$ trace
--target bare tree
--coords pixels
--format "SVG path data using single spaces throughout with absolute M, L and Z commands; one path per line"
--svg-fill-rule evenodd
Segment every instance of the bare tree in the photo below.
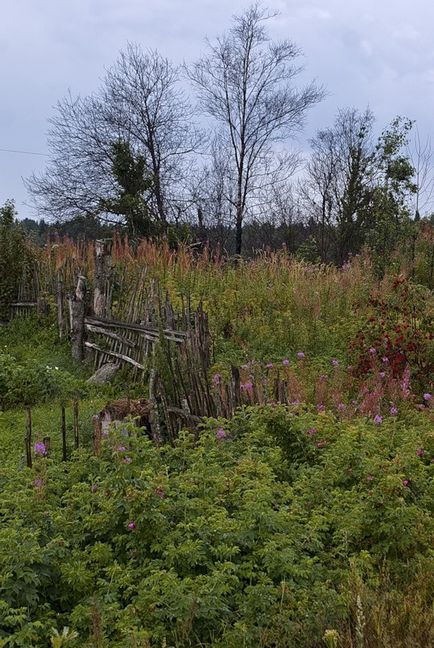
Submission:
M 349 254 L 359 251 L 362 241 L 364 222 L 370 197 L 369 191 L 375 175 L 375 145 L 372 139 L 373 114 L 368 110 L 362 113 L 354 109 L 346 109 L 338 112 L 333 126 L 319 131 L 311 141 L 312 152 L 306 168 L 306 176 L 300 184 L 300 193 L 307 209 L 307 217 L 315 219 L 319 227 L 319 252 L 322 260 L 328 260 L 328 252 L 331 234 L 334 238 L 336 259 L 337 263 L 343 263 Z
M 43 176 L 31 176 L 28 185 L 41 212 L 57 218 L 68 219 L 84 212 L 110 221 L 112 215 L 103 210 L 105 205 L 112 203 L 118 190 L 113 172 L 114 156 L 113 144 L 126 141 L 133 156 L 144 158 L 147 175 L 152 179 L 147 203 L 155 217 L 164 227 L 182 192 L 182 185 L 186 171 L 186 159 L 198 144 L 198 134 L 191 125 L 191 109 L 177 85 L 178 70 L 155 51 L 144 52 L 138 46 L 130 44 L 106 74 L 101 87 L 95 94 L 84 98 L 68 96 L 57 104 L 55 115 L 50 120 L 48 140 L 52 160 Z
M 251 194 L 275 170 L 274 157 L 276 145 L 288 138 L 301 128 L 308 108 L 322 99 L 323 91 L 313 83 L 302 89 L 294 88 L 293 81 L 301 69 L 294 64 L 301 53 L 294 44 L 288 41 L 275 43 L 270 40 L 264 24 L 271 16 L 256 3 L 240 16 L 236 16 L 228 33 L 217 39 L 215 44 L 208 43 L 209 53 L 186 71 L 198 91 L 200 105 L 204 111 L 218 122 L 235 172 L 235 193 L 233 199 L 236 233 L 236 252 L 240 255 L 242 248 L 242 227 Z
M 434 207 L 434 153 L 430 138 L 428 137 L 422 141 L 417 125 L 413 130 L 413 135 L 407 149 L 409 159 L 414 169 L 414 178 L 416 189 L 414 196 L 414 217 L 417 221 L 421 217 L 421 212 L 432 211 Z

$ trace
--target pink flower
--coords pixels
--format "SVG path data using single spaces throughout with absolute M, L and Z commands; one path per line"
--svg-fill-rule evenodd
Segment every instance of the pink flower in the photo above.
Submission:
M 47 454 L 46 445 L 42 442 L 36 442 L 34 446 L 34 452 L 36 456 L 40 456 L 45 457 Z
M 333 365 L 331 366 L 338 367 L 339 365 L 339 361 L 336 359 L 332 359 L 331 364 Z
M 214 385 L 219 385 L 221 381 L 221 374 L 217 373 L 213 375 L 212 381 Z
M 243 391 L 252 392 L 253 388 L 253 383 L 249 381 L 245 383 L 241 383 L 240 386 L 241 391 Z
M 128 523 L 128 529 L 132 530 L 136 529 L 136 523 L 133 521 L 132 521 Z
M 424 393 L 423 395 L 423 399 L 426 401 L 430 401 L 432 398 L 432 394 L 430 393 Z
M 374 480 L 374 476 L 372 474 L 368 474 L 367 476 L 367 480 L 370 481 Z
M 267 369 L 269 369 L 273 368 L 273 363 L 270 362 L 265 365 Z
M 408 487 L 410 482 L 409 481 L 408 479 L 404 479 L 403 481 L 402 479 L 402 483 L 404 487 Z
M 282 365 L 287 366 L 290 364 L 289 361 L 289 359 L 285 359 L 282 361 Z
M 425 453 L 424 449 L 421 447 L 417 449 L 416 454 L 419 457 L 423 457 Z
M 369 349 L 369 353 L 372 355 L 374 355 L 378 352 L 377 351 L 374 347 L 370 347 Z
M 387 356 L 383 356 L 382 358 L 382 362 L 385 364 L 388 364 L 389 362 L 389 360 Z
M 126 464 L 130 464 L 132 461 L 131 457 L 127 456 L 123 459 L 123 462 Z
M 310 436 L 315 436 L 313 435 L 317 434 L 317 429 L 314 427 L 310 428 L 306 431 L 306 434 Z
M 398 408 L 396 406 L 392 406 L 389 411 L 391 416 L 396 416 L 398 413 Z
M 162 487 L 159 487 L 155 488 L 154 492 L 159 498 L 164 499 L 165 497 L 165 492 Z
M 223 439 L 226 437 L 226 433 L 224 429 L 223 428 L 219 428 L 216 433 L 216 438 L 219 440 Z
M 383 371 L 379 373 L 379 377 L 382 379 L 384 379 L 386 375 L 384 371 Z
M 374 419 L 374 422 L 376 425 L 380 425 L 382 423 L 383 419 L 384 418 L 380 415 L 376 415 Z
M 338 411 L 342 412 L 346 410 L 346 406 L 343 402 L 339 403 L 337 407 Z
M 323 404 L 317 404 L 316 408 L 318 413 L 324 412 L 326 408 L 325 407 Z
M 296 355 L 299 360 L 305 359 L 305 353 L 302 351 L 298 351 Z
M 291 405 L 296 406 L 300 405 L 300 400 L 297 399 L 293 401 L 292 400 Z

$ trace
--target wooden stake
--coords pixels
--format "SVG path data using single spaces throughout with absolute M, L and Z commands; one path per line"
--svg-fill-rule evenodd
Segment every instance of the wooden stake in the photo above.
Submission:
M 32 469 L 32 420 L 31 411 L 30 407 L 26 407 L 26 433 L 25 437 L 26 459 L 27 467 Z
M 74 441 L 74 445 L 75 449 L 78 449 L 80 444 L 79 425 L 79 404 L 78 400 L 74 400 L 73 405 L 73 427 Z
M 67 460 L 67 456 L 66 433 L 66 413 L 65 406 L 61 405 L 61 424 L 62 446 L 62 460 L 65 461 Z

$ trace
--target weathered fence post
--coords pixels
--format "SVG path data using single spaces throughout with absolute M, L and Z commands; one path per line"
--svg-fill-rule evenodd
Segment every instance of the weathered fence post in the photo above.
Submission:
M 65 461 L 67 460 L 67 454 L 66 431 L 66 412 L 65 407 L 63 404 L 61 407 L 61 425 L 62 447 L 62 460 Z
M 110 293 L 109 285 L 111 266 L 111 256 L 112 240 L 95 240 L 95 270 L 94 285 L 93 306 L 94 316 L 104 318 L 109 317 L 111 308 L 109 303 Z
M 31 411 L 30 407 L 26 407 L 26 430 L 25 439 L 26 459 L 27 467 L 32 469 L 32 420 Z
M 51 448 L 51 440 L 50 436 L 45 436 L 43 439 L 43 443 L 45 447 L 46 455 L 48 456 L 50 452 Z
M 99 456 L 101 450 L 102 428 L 102 424 L 99 415 L 93 415 L 93 451 L 96 456 Z
M 79 275 L 75 293 L 69 297 L 69 302 L 71 325 L 72 356 L 77 361 L 82 361 L 84 357 L 85 320 L 85 304 L 86 288 L 85 277 Z
M 60 339 L 64 338 L 65 332 L 64 307 L 64 299 L 63 282 L 60 271 L 57 274 L 56 300 L 57 306 L 57 312 L 58 334 Z
M 79 432 L 79 405 L 78 400 L 74 400 L 73 405 L 73 428 L 74 440 L 74 444 L 75 450 L 79 448 L 80 441 Z

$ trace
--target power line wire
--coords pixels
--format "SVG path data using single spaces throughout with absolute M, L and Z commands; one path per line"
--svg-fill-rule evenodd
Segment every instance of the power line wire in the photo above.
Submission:
M 9 149 L 0 148 L 0 152 L 4 152 L 18 154 L 23 154 L 41 156 L 49 157 L 49 154 L 43 153 L 26 151 Z

